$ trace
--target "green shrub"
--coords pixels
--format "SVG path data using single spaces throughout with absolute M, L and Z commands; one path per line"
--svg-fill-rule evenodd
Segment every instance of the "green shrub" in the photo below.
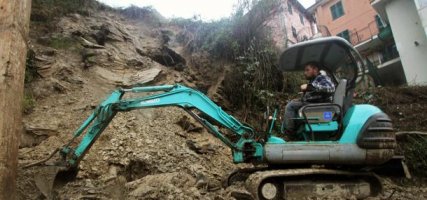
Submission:
M 75 38 L 69 37 L 59 36 L 54 37 L 50 38 L 49 42 L 49 46 L 54 48 L 57 49 L 69 49 L 77 45 L 78 43 L 78 42 Z
M 25 74 L 25 78 L 24 80 L 25 84 L 32 82 L 33 80 L 39 76 L 38 72 L 37 71 L 37 67 L 35 61 L 35 52 L 31 49 L 30 48 L 27 52 L 26 65 Z
M 152 7 L 150 6 L 142 7 L 142 8 L 137 6 L 131 5 L 131 6 L 120 10 L 120 13 L 127 17 L 131 19 L 137 19 L 142 20 L 147 23 L 156 26 L 160 26 L 163 22 L 164 24 L 165 20 L 163 16 L 156 10 Z
M 33 0 L 32 3 L 31 21 L 43 22 L 47 22 L 51 23 L 55 18 L 63 16 L 70 13 L 78 13 L 86 16 L 90 14 L 90 10 L 93 9 L 107 10 L 112 8 L 102 4 L 95 0 Z
M 231 72 L 227 74 L 223 82 L 223 88 L 221 92 L 236 109 L 246 109 L 254 112 L 265 109 L 266 105 L 271 105 L 277 103 L 277 99 L 283 97 L 282 92 L 294 92 L 293 88 L 298 88 L 301 81 L 300 75 L 290 74 L 286 74 L 286 84 L 283 83 L 283 77 L 281 72 L 277 68 L 277 51 L 271 39 L 268 37 L 271 30 L 263 24 L 280 9 L 274 9 L 280 6 L 280 0 L 241 0 L 237 5 L 233 15 L 229 18 L 219 20 L 210 22 L 205 22 L 196 17 L 189 19 L 185 19 L 179 18 L 171 20 L 170 24 L 180 27 L 183 30 L 177 36 L 178 41 L 184 44 L 189 52 L 207 51 L 215 59 L 221 59 L 234 63 Z
M 427 154 L 425 153 L 427 150 L 427 138 L 426 136 L 418 135 L 411 135 L 407 136 L 407 141 L 404 143 L 403 148 L 406 161 L 406 162 L 412 173 L 426 177 L 427 175 Z
M 23 112 L 26 114 L 28 114 L 32 112 L 33 108 L 34 108 L 36 103 L 33 96 L 30 92 L 25 91 L 24 93 L 23 104 Z

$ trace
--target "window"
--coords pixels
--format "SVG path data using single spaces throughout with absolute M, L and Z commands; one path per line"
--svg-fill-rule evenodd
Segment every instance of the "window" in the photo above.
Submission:
M 378 29 L 381 29 L 385 27 L 385 25 L 379 15 L 377 15 L 376 14 L 375 19 Z
M 331 12 L 332 16 L 333 21 L 334 20 L 344 15 L 344 10 L 342 4 L 342 2 L 340 1 L 330 7 Z
M 290 1 L 287 2 L 288 6 L 288 11 L 291 15 L 293 13 L 292 8 L 292 3 L 291 5 Z
M 304 17 L 301 13 L 299 16 L 300 18 L 301 24 L 305 25 L 304 24 Z
M 337 36 L 341 37 L 345 39 L 350 42 L 351 42 L 350 39 L 350 35 L 348 30 L 344 30 L 346 31 L 343 31 L 337 34 Z
M 297 32 L 295 28 L 295 27 L 292 26 L 292 33 L 295 38 L 297 37 Z

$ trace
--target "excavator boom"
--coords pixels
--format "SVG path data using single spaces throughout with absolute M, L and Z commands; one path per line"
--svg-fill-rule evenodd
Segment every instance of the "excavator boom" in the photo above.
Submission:
M 182 108 L 198 121 L 225 144 L 233 150 L 233 160 L 235 163 L 250 162 L 259 162 L 263 160 L 263 148 L 261 143 L 255 141 L 255 131 L 250 127 L 243 124 L 233 117 L 225 112 L 217 105 L 202 93 L 193 89 L 178 84 L 176 85 L 169 85 L 145 87 L 136 87 L 129 89 L 119 89 L 114 91 L 107 99 L 103 101 L 75 132 L 71 141 L 60 150 L 65 167 L 77 167 L 80 160 L 81 160 L 118 112 L 124 112 L 139 109 L 170 106 L 176 106 Z M 142 97 L 127 99 L 122 99 L 125 93 L 145 93 L 147 92 L 162 92 L 157 94 Z M 234 142 L 225 136 L 215 125 L 219 125 L 231 131 L 238 139 Z M 78 145 L 74 148 L 72 145 L 75 139 L 82 135 L 84 134 Z M 197 110 L 205 116 L 209 116 L 206 120 L 193 110 Z

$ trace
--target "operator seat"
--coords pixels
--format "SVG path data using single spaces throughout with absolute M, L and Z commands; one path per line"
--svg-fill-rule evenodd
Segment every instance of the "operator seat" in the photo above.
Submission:
M 333 98 L 333 103 L 338 105 L 342 108 L 343 108 L 344 100 L 346 95 L 346 91 L 347 81 L 346 79 L 341 79 L 338 84 L 335 91 Z
M 343 114 L 343 106 L 346 95 L 346 91 L 347 81 L 346 79 L 341 79 L 338 84 L 334 93 L 333 99 L 333 103 L 319 103 L 309 104 L 304 106 L 299 109 L 299 117 L 304 117 L 304 113 L 309 119 L 310 117 L 309 121 L 312 121 L 313 117 L 317 117 L 320 118 L 315 121 L 320 122 L 331 121 L 333 116 L 330 117 L 326 116 L 326 119 L 320 119 L 323 117 L 317 115 L 328 111 L 330 112 L 334 112 L 330 114 L 336 115 Z
M 332 135 L 337 139 L 340 134 L 344 112 L 343 108 L 346 97 L 347 83 L 347 79 L 341 79 L 337 86 L 334 94 L 332 103 L 323 103 L 309 104 L 302 107 L 299 111 L 299 116 L 298 120 L 302 120 L 304 127 L 306 133 L 311 133 L 310 135 L 305 134 L 304 137 L 307 140 L 330 140 Z M 327 133 L 326 135 L 322 134 L 318 135 L 317 133 Z

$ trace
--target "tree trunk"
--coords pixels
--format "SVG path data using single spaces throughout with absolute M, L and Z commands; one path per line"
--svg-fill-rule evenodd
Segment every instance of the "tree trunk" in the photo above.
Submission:
M 31 7 L 31 0 L 0 0 L 0 199 L 16 199 L 16 187 L 17 159 L 19 140 L 19 136 L 22 124 L 22 105 L 26 57 L 30 15 Z

